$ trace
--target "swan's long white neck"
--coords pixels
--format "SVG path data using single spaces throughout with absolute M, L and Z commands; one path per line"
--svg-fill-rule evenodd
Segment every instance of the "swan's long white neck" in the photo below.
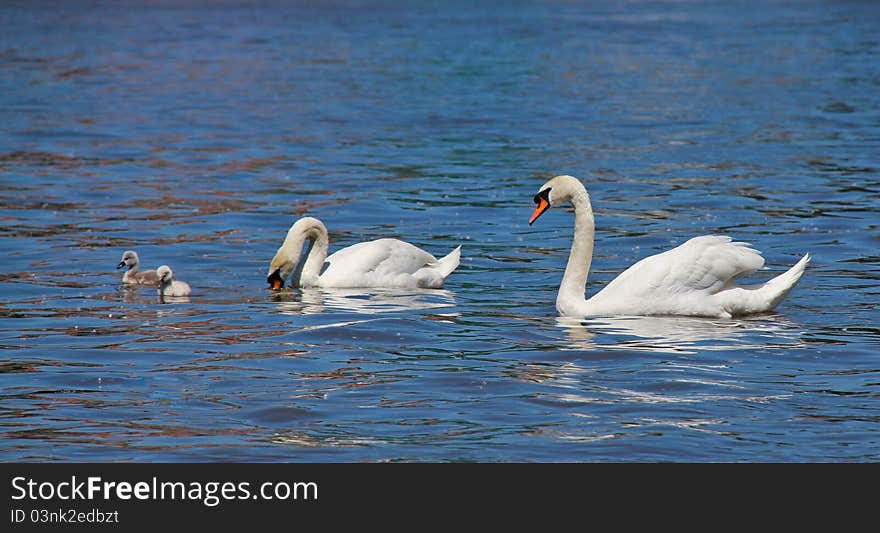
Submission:
M 282 245 L 271 264 L 270 271 L 280 267 L 280 275 L 283 280 L 292 275 L 291 284 L 296 287 L 307 286 L 312 286 L 316 284 L 325 260 L 328 254 L 329 238 L 327 230 L 323 223 L 316 219 L 307 217 L 297 221 L 290 229 Z M 305 261 L 300 262 L 306 240 L 310 242 L 306 253 Z
M 585 188 L 578 183 L 579 187 L 572 195 L 570 200 L 575 209 L 575 225 L 573 242 L 570 254 L 557 297 L 557 310 L 563 314 L 572 314 L 582 311 L 587 304 L 585 297 L 586 281 L 590 270 L 594 246 L 595 220 L 589 196 Z
M 306 259 L 303 264 L 298 286 L 313 286 L 316 282 L 321 273 L 322 268 L 328 254 L 329 244 L 329 238 L 327 228 L 320 222 L 306 233 L 306 238 L 310 241 L 310 245 Z

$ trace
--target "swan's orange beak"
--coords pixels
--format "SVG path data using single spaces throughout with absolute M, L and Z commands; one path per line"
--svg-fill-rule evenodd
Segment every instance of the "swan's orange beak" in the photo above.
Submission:
M 267 277 L 267 281 L 269 285 L 272 290 L 280 290 L 284 285 L 284 281 L 280 275 L 280 269 L 276 269 Z
M 534 221 L 542 215 L 550 206 L 550 205 L 546 198 L 540 197 L 536 199 L 537 205 L 529 221 L 529 225 L 532 225 Z

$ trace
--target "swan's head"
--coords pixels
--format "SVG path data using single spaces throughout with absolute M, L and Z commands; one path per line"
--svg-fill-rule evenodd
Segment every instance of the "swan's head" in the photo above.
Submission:
M 166 265 L 163 265 L 157 268 L 157 274 L 160 284 L 167 284 L 171 282 L 173 278 L 173 274 L 170 268 Z
M 530 226 L 546 211 L 551 207 L 570 202 L 575 198 L 586 194 L 586 190 L 582 183 L 575 177 L 567 175 L 561 175 L 553 178 L 546 182 L 535 196 L 534 200 L 536 207 L 529 221 Z
M 303 217 L 295 222 L 290 228 L 284 241 L 271 261 L 267 277 L 267 282 L 272 290 L 278 290 L 284 287 L 285 282 L 295 270 L 301 258 L 303 245 L 307 239 L 315 239 L 323 232 L 326 236 L 326 228 L 318 219 L 311 217 Z
M 127 266 L 129 269 L 138 264 L 138 257 L 135 251 L 128 250 L 124 252 L 121 260 L 117 266 L 117 270 Z

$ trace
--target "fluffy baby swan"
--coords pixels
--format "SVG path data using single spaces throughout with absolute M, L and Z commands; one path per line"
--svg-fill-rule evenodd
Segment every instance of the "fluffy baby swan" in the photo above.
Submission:
M 159 285 L 158 292 L 160 296 L 179 297 L 191 295 L 191 288 L 187 283 L 173 279 L 173 274 L 170 268 L 166 265 L 162 265 L 156 270 L 159 281 Z
M 137 253 L 131 250 L 123 252 L 121 261 L 117 264 L 117 270 L 127 266 L 127 269 L 122 279 L 123 283 L 130 284 L 158 285 L 159 279 L 156 270 L 146 270 L 142 272 L 138 271 L 139 260 Z

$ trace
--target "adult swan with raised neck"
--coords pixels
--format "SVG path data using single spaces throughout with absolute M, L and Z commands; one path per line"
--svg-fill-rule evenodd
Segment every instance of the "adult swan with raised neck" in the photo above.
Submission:
M 302 217 L 291 226 L 283 243 L 270 263 L 267 281 L 271 289 L 277 290 L 283 287 L 286 280 L 291 278 L 291 286 L 307 288 L 319 287 L 334 288 L 442 288 L 445 280 L 459 265 L 461 245 L 439 260 L 429 253 L 409 243 L 395 239 L 387 238 L 358 243 L 339 250 L 328 256 L 329 239 L 326 227 L 320 220 L 312 217 Z M 303 248 L 308 240 L 308 248 L 302 261 Z
M 769 312 L 787 295 L 800 279 L 811 257 L 807 254 L 788 270 L 764 283 L 749 285 L 736 284 L 737 278 L 753 273 L 764 266 L 763 257 L 746 243 L 734 242 L 730 237 L 713 235 L 695 237 L 668 251 L 647 257 L 635 263 L 589 299 L 585 299 L 585 288 L 594 249 L 595 222 L 589 195 L 583 184 L 575 177 L 564 175 L 555 177 L 545 183 L 534 198 L 536 208 L 529 221 L 530 225 L 550 207 L 570 202 L 574 207 L 575 223 L 573 244 L 556 300 L 557 311 L 564 316 L 631 315 L 681 315 L 728 318 L 734 316 Z

